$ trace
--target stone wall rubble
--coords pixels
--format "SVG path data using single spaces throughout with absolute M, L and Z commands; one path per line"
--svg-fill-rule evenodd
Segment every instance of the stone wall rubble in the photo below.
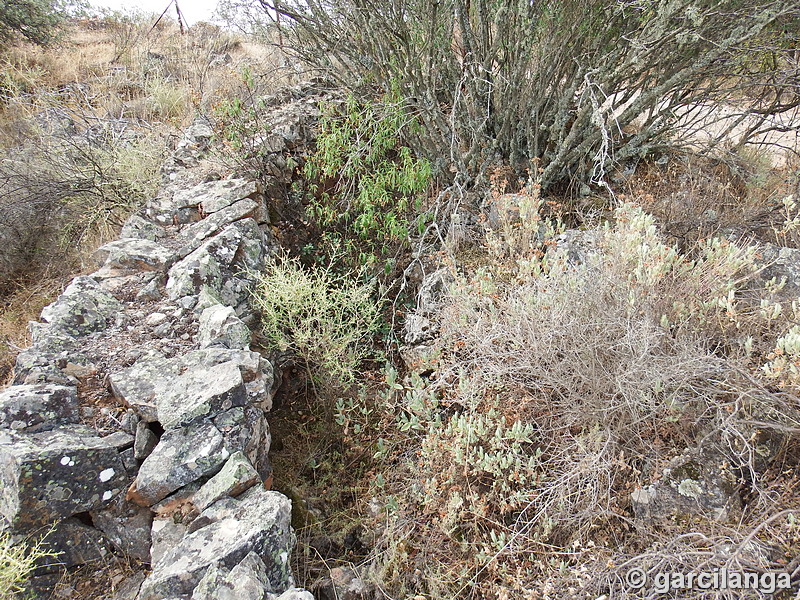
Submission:
M 128 597 L 140 600 L 233 598 L 244 599 L 314 600 L 310 593 L 294 588 L 289 559 L 293 544 L 290 500 L 270 489 L 268 412 L 271 408 L 274 376 L 271 363 L 249 348 L 252 315 L 247 298 L 254 273 L 262 269 L 278 246 L 271 232 L 268 199 L 262 184 L 244 177 L 220 178 L 208 172 L 206 156 L 214 134 L 206 121 L 198 120 L 186 133 L 164 168 L 165 184 L 158 196 L 126 222 L 119 239 L 102 246 L 95 254 L 99 269 L 76 279 L 41 313 L 41 322 L 31 323 L 32 346 L 19 354 L 12 386 L 0 393 L 0 512 L 5 528 L 18 539 L 51 530 L 45 539 L 59 554 L 60 566 L 42 566 L 36 576 L 52 583 L 51 572 L 107 557 L 112 550 L 151 565 L 148 576 L 127 582 Z M 264 141 L 275 185 L 291 179 L 292 163 L 285 156 L 306 141 L 318 102 L 310 88 L 299 88 L 275 108 L 276 123 Z

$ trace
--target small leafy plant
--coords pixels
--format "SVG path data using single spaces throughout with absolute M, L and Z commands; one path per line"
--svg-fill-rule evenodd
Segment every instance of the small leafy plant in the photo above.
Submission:
M 430 183 L 432 171 L 429 161 L 415 157 L 410 148 L 403 143 L 403 137 L 414 133 L 417 124 L 407 116 L 396 96 L 388 95 L 378 102 L 360 102 L 350 95 L 341 110 L 328 105 L 321 120 L 316 150 L 303 167 L 305 176 L 319 185 L 308 209 L 321 228 L 334 230 L 326 236 L 333 245 L 342 244 L 348 253 L 357 252 L 357 261 L 362 264 L 372 264 L 389 253 L 391 247 L 405 242 L 414 226 L 425 225 L 422 213 L 424 195 Z
M 273 264 L 261 275 L 253 293 L 253 303 L 260 314 L 263 335 L 280 351 L 293 351 L 322 382 L 336 386 L 354 382 L 359 363 L 368 356 L 371 346 L 369 337 L 378 330 L 380 323 L 381 301 L 375 297 L 373 284 L 334 273 L 330 268 L 315 266 L 304 268 L 298 260 L 287 257 Z

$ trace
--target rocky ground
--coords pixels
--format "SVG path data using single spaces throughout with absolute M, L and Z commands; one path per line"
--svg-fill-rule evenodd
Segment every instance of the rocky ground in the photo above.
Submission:
M 220 178 L 205 161 L 213 131 L 200 119 L 187 130 L 164 170 L 165 183 L 157 197 L 127 221 L 119 239 L 97 250 L 98 271 L 75 279 L 57 300 L 42 311 L 41 322 L 31 324 L 33 344 L 18 355 L 13 384 L 0 394 L 0 514 L 16 539 L 44 536 L 57 555 L 39 568 L 30 588 L 47 598 L 65 570 L 125 556 L 127 568 L 120 567 L 91 597 L 145 600 L 172 598 L 311 598 L 310 593 L 295 588 L 289 562 L 293 541 L 290 500 L 271 488 L 269 413 L 278 378 L 269 361 L 250 349 L 252 314 L 247 303 L 251 277 L 277 249 L 267 206 L 269 189 L 245 177 Z M 274 135 L 262 141 L 272 153 L 276 184 L 292 174 L 284 156 L 308 137 L 308 122 L 316 113 L 313 89 L 297 90 L 286 105 L 275 111 Z M 82 589 L 77 585 L 62 587 L 61 596 Z

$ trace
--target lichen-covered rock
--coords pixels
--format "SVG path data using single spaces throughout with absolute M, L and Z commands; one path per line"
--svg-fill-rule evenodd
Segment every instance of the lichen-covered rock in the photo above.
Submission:
M 46 384 L 61 385 L 70 387 L 77 385 L 78 381 L 75 377 L 70 375 L 59 369 L 56 363 L 58 357 L 54 354 L 41 351 L 34 347 L 22 351 L 18 354 L 15 363 L 13 385 L 27 385 Z
M 20 385 L 10 387 L 0 393 L 0 429 L 9 429 L 31 433 L 49 430 L 61 425 L 77 423 L 79 419 L 76 387 L 48 384 Z
M 216 236 L 209 239 L 170 269 L 166 289 L 169 298 L 176 299 L 184 296 L 197 295 L 204 287 L 211 293 L 218 297 L 221 290 L 223 272 L 233 264 L 241 241 L 241 233 L 238 228 L 231 225 Z
M 200 488 L 193 496 L 192 502 L 197 509 L 201 511 L 225 496 L 235 497 L 260 482 L 260 476 L 244 453 L 239 450 L 231 455 L 221 470 Z
M 127 269 L 139 271 L 157 271 L 164 270 L 173 257 L 172 252 L 163 246 L 153 241 L 133 238 L 123 238 L 108 243 L 96 250 L 94 255 L 97 261 L 107 269 Z
M 271 441 L 269 426 L 262 410 L 252 407 L 235 407 L 219 415 L 213 419 L 213 423 L 223 435 L 225 447 L 229 453 L 242 452 L 246 455 L 259 474 L 262 480 L 266 480 L 273 471 L 268 457 Z
M 255 552 L 250 552 L 241 562 L 228 571 L 224 566 L 211 565 L 192 593 L 191 600 L 263 600 L 265 596 L 271 590 L 263 560 Z
M 151 533 L 150 537 L 152 541 L 151 552 L 151 564 L 155 567 L 162 559 L 167 554 L 183 539 L 187 532 L 187 527 L 184 523 L 177 522 L 171 517 L 167 518 L 155 518 L 152 523 Z
M 122 308 L 121 304 L 109 293 L 102 289 L 101 285 L 89 277 L 77 277 L 53 303 L 47 306 L 42 310 L 41 317 L 46 322 L 58 327 L 70 335 L 78 337 L 93 332 L 104 330 Z
M 292 586 L 289 558 L 294 538 L 290 528 L 291 508 L 289 500 L 281 494 L 255 487 L 238 499 L 229 499 L 235 507 L 219 520 L 187 535 L 155 565 L 151 574 L 142 586 L 138 600 L 160 600 L 164 598 L 190 595 L 211 566 L 232 570 L 252 551 L 262 560 L 268 587 L 267 591 L 281 593 Z
M 181 363 L 173 359 L 168 359 L 157 352 L 151 352 L 137 360 L 131 367 L 109 374 L 109 381 L 112 391 L 116 397 L 126 402 L 139 416 L 148 421 L 157 421 L 156 396 L 162 394 L 167 386 L 179 376 L 181 369 Z
M 245 300 L 251 283 L 246 273 L 260 269 L 263 265 L 265 253 L 264 234 L 252 218 L 247 218 L 234 222 L 217 235 L 209 239 L 183 259 L 173 265 L 169 272 L 166 290 L 168 297 L 176 299 L 186 296 L 197 295 L 204 289 L 227 305 L 236 306 Z
M 230 454 L 225 448 L 223 435 L 214 425 L 205 422 L 166 431 L 154 450 L 142 464 L 135 480 L 128 492 L 127 498 L 141 506 L 151 506 L 185 485 L 216 472 L 228 458 Z
M 184 242 L 178 254 L 181 259 L 198 248 L 208 238 L 218 234 L 226 227 L 236 221 L 247 218 L 253 218 L 260 223 L 267 219 L 264 215 L 265 211 L 262 204 L 250 199 L 243 199 L 201 220 L 186 227 L 181 231 L 179 239 Z
M 636 520 L 652 524 L 673 524 L 677 522 L 688 522 L 698 518 L 726 522 L 739 517 L 742 508 L 738 490 L 737 477 L 727 460 L 715 451 L 704 449 L 692 449 L 673 459 L 664 471 L 659 481 L 635 491 L 631 497 Z
M 239 200 L 260 198 L 262 193 L 259 183 L 253 180 L 238 178 L 233 178 L 201 183 L 188 189 L 179 191 L 174 195 L 173 200 L 181 206 L 200 206 L 204 214 L 211 214 L 230 206 Z
M 258 353 L 253 351 L 222 348 L 208 348 L 188 352 L 181 359 L 181 366 L 188 370 L 202 369 L 226 362 L 233 362 L 239 367 L 251 403 L 267 412 L 271 409 L 272 403 L 273 368 L 270 362 L 266 360 Z
M 243 349 L 248 348 L 251 340 L 251 333 L 249 329 L 237 316 L 233 308 L 217 304 L 204 310 L 201 314 L 199 322 L 199 331 L 198 335 L 201 348 L 216 346 L 234 349 Z
M 131 215 L 124 224 L 120 233 L 120 238 L 135 238 L 147 240 L 154 242 L 166 236 L 166 232 L 164 228 L 149 220 L 139 215 Z
M 114 496 L 125 488 L 127 477 L 118 453 L 91 430 L 80 426 L 67 426 L 40 433 L 22 434 L 0 430 L 0 512 L 15 529 L 26 529 L 42 525 L 82 512 L 99 508 L 109 503 Z
M 403 339 L 406 344 L 413 345 L 417 345 L 432 339 L 435 335 L 437 330 L 433 323 L 428 318 L 418 314 L 409 314 L 406 319 L 403 329 Z
M 174 380 L 167 390 L 160 394 L 156 400 L 158 419 L 165 429 L 183 426 L 207 417 L 212 417 L 233 407 L 244 406 L 247 401 L 247 394 L 239 367 L 231 361 L 203 369 L 189 370 Z
M 181 373 L 201 373 L 217 365 L 232 361 L 239 369 L 250 402 L 265 410 L 271 409 L 271 389 L 273 381 L 273 370 L 271 364 L 257 353 L 252 351 L 221 348 L 208 348 L 200 350 L 191 351 L 182 356 L 168 359 L 158 352 L 151 352 L 143 356 L 132 366 L 109 374 L 109 381 L 114 395 L 129 404 L 143 419 L 153 422 L 158 420 L 156 398 L 168 394 L 181 392 L 175 383 Z
M 150 563 L 151 529 L 153 518 L 150 510 L 133 504 L 125 499 L 123 494 L 118 494 L 109 506 L 91 513 L 92 520 L 94 527 L 103 532 L 108 540 L 128 557 L 147 563 Z

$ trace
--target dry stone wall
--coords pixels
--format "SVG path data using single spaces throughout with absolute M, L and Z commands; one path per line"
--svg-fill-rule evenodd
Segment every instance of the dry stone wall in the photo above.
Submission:
M 42 589 L 61 569 L 101 559 L 114 550 L 150 565 L 148 577 L 129 587 L 129 598 L 141 600 L 228 598 L 263 600 L 269 598 L 314 600 L 310 593 L 295 588 L 288 560 L 293 546 L 290 500 L 271 489 L 269 418 L 274 377 L 272 364 L 250 348 L 251 313 L 247 297 L 253 273 L 259 271 L 278 247 L 271 231 L 267 197 L 261 184 L 245 177 L 220 178 L 209 173 L 204 159 L 213 137 L 209 124 L 200 119 L 187 130 L 164 169 L 165 183 L 157 198 L 126 222 L 120 238 L 97 250 L 98 271 L 74 279 L 58 299 L 42 311 L 40 322 L 31 323 L 32 345 L 18 356 L 13 385 L 0 393 L 0 512 L 5 528 L 19 538 L 54 527 L 46 539 L 59 554 L 60 566 L 38 570 Z M 308 87 L 290 92 L 274 109 L 276 123 L 264 140 L 276 186 L 292 177 L 287 154 L 307 141 L 319 100 Z

